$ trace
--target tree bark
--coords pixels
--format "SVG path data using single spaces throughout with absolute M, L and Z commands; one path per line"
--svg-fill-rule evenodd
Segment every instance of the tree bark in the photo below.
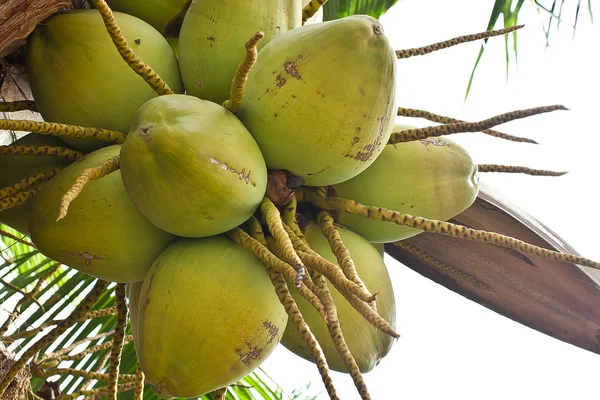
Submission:
M 39 23 L 57 11 L 72 5 L 70 0 L 0 0 L 0 58 L 5 56 L 16 50 L 25 43 L 27 37 L 35 28 Z

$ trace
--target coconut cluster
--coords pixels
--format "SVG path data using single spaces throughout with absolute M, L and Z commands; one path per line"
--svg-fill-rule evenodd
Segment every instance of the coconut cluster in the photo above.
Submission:
M 330 397 L 336 397 L 327 368 L 350 373 L 362 398 L 370 398 L 360 374 L 372 370 L 389 351 L 397 335 L 393 289 L 382 256 L 381 246 L 438 228 L 471 205 L 478 194 L 477 166 L 463 148 L 440 135 L 409 141 L 391 139 L 403 133 L 418 134 L 418 130 L 397 123 L 397 55 L 378 20 L 362 14 L 328 22 L 305 23 L 319 8 L 318 1 L 284 0 L 240 1 L 229 0 L 109 1 L 113 13 L 102 0 L 94 1 L 95 9 L 66 11 L 51 16 L 30 35 L 26 48 L 28 74 L 37 110 L 48 124 L 36 125 L 33 133 L 11 144 L 14 155 L 0 159 L 0 167 L 12 172 L 1 176 L 0 188 L 27 181 L 18 192 L 4 196 L 11 201 L 0 214 L 0 221 L 28 235 L 45 256 L 100 279 L 129 285 L 129 317 L 138 359 L 147 383 L 162 397 L 196 397 L 228 387 L 258 367 L 280 342 L 296 354 L 317 363 Z M 438 220 L 424 226 L 424 218 Z

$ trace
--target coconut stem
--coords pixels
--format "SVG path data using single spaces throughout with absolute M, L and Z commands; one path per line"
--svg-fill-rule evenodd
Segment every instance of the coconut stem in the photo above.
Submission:
M 56 369 L 51 369 L 45 372 L 42 377 L 46 378 L 50 377 L 54 375 L 71 375 L 89 380 L 108 381 L 109 379 L 109 374 L 104 374 L 96 372 L 91 371 L 81 370 L 70 368 L 54 368 Z M 124 382 L 134 382 L 137 377 L 133 374 L 119 374 L 119 381 Z
M 336 308 L 328 288 L 324 277 L 316 273 L 313 278 L 317 286 L 316 294 L 323 304 L 325 311 L 327 326 L 330 336 L 339 355 L 351 376 L 362 400 L 370 400 L 371 398 L 359 368 L 355 360 L 348 347 L 343 334 L 337 314 Z
M 68 395 L 64 395 L 60 397 L 60 400 L 74 400 L 82 396 L 93 399 L 96 398 L 100 398 L 107 395 L 109 391 L 109 387 L 105 386 L 99 388 L 88 390 L 81 390 L 77 392 L 72 393 Z M 117 393 L 124 392 L 135 388 L 136 382 L 127 382 L 117 385 Z
M 281 247 L 282 251 L 283 260 L 293 266 L 296 271 L 295 286 L 299 287 L 306 273 L 306 268 L 299 256 L 294 249 L 289 236 L 285 230 L 278 210 L 268 197 L 264 197 L 260 205 L 260 209 L 265 219 L 270 232 L 273 237 Z
M 328 0 L 312 0 L 303 8 L 302 13 L 302 25 L 304 25 L 308 19 L 309 19 L 315 15 L 319 10 L 327 1 Z
M 418 217 L 378 207 L 363 205 L 355 201 L 337 197 L 324 197 L 309 189 L 304 187 L 295 191 L 300 201 L 306 201 L 326 210 L 340 210 L 366 218 L 393 223 L 432 233 L 436 233 L 463 239 L 493 244 L 502 247 L 511 249 L 542 258 L 565 263 L 573 263 L 600 270 L 600 263 L 581 257 L 566 253 L 562 253 L 542 248 L 511 237 L 488 231 L 471 229 L 457 224 Z
M 294 299 L 291 295 L 282 274 L 274 271 L 268 267 L 267 272 L 275 289 L 279 299 L 285 310 L 307 347 L 316 364 L 330 399 L 334 400 L 338 398 L 333 382 L 329 373 L 329 368 L 321 348 L 306 322 Z
M 321 231 L 328 242 L 331 250 L 344 274 L 347 278 L 362 288 L 365 292 L 370 294 L 368 289 L 358 274 L 353 260 L 348 249 L 344 244 L 338 231 L 334 225 L 334 221 L 330 214 L 326 211 L 321 211 L 317 217 L 317 222 L 319 223 Z M 375 299 L 370 304 L 373 309 L 377 310 Z
M 420 248 L 404 241 L 393 242 L 394 245 L 403 249 L 417 258 L 439 270 L 443 271 L 454 277 L 458 277 L 461 281 L 465 281 L 480 289 L 488 291 L 495 292 L 493 288 L 477 278 L 473 275 L 460 270 L 452 266 L 440 261 Z
M 70 203 L 80 194 L 86 184 L 91 180 L 97 180 L 119 169 L 120 161 L 119 156 L 115 156 L 106 160 L 96 167 L 92 168 L 86 168 L 78 177 L 75 182 L 67 192 L 62 197 L 60 201 L 59 215 L 56 221 L 58 221 L 66 217 Z
M 109 34 L 119 53 L 123 59 L 131 68 L 135 72 L 147 82 L 152 89 L 160 95 L 173 94 L 175 93 L 162 78 L 148 65 L 143 62 L 135 53 L 122 34 L 120 29 L 110 8 L 104 0 L 92 0 L 94 4 L 100 13 Z
M 125 332 L 127 320 L 128 309 L 125 298 L 126 298 L 126 288 L 125 284 L 117 284 L 115 291 L 115 296 L 117 311 L 117 318 L 113 343 L 111 351 L 108 384 L 108 400 L 117 400 L 119 370 L 124 342 Z
M 227 387 L 224 387 L 214 391 L 214 394 L 213 399 L 216 400 L 225 400 L 226 398 L 227 391 Z
M 20 192 L 12 196 L 0 199 L 0 211 L 4 211 L 26 203 L 30 202 L 39 189 L 40 188 L 35 188 L 22 192 Z
M 549 112 L 560 110 L 569 110 L 561 105 L 551 105 L 509 112 L 495 116 L 491 118 L 477 122 L 460 122 L 437 126 L 412 129 L 392 133 L 388 144 L 392 144 L 425 139 L 429 137 L 435 137 L 464 132 L 479 132 L 507 122 Z
M 19 243 L 21 243 L 31 247 L 34 247 L 33 243 L 24 239 L 25 235 L 22 237 L 20 237 L 9 232 L 2 230 L 0 230 L 0 236 L 6 237 L 15 241 Z
M 46 182 L 56 175 L 59 169 L 51 169 L 22 179 L 16 183 L 0 189 L 0 199 L 15 195 L 24 190 L 32 187 L 41 183 Z
M 142 370 L 139 360 L 138 360 L 136 365 L 135 384 L 136 384 L 134 394 L 134 400 L 143 400 L 144 384 L 145 376 L 143 371 Z
M 28 293 L 24 291 L 24 290 L 13 284 L 4 280 L 4 279 L 0 278 L 0 284 L 6 287 L 23 295 L 24 296 L 21 300 L 27 297 Z M 17 316 L 18 314 L 17 306 L 19 306 L 18 303 L 13 312 L 9 313 L 8 319 L 4 322 L 1 334 L 3 335 L 8 329 L 8 328 Z M 43 306 L 36 298 L 33 297 L 29 299 L 33 301 L 43 310 L 44 310 Z
M 369 304 L 353 294 L 345 291 L 338 290 L 353 307 L 358 312 L 363 316 L 363 318 L 377 329 L 390 336 L 398 339 L 400 336 L 389 323 L 374 310 Z M 287 228 L 293 243 L 297 250 L 301 253 L 305 251 L 310 254 L 317 255 L 314 251 L 303 244 L 295 235 L 290 228 Z M 309 288 L 314 292 L 313 287 Z M 312 267 L 310 263 L 308 267 Z
M 354 294 L 362 300 L 369 303 L 375 300 L 375 296 L 366 291 L 358 285 L 346 278 L 340 267 L 323 258 L 315 253 L 310 253 L 301 251 L 297 251 L 300 258 L 314 270 L 325 276 L 341 293 Z
M 239 244 L 243 246 L 260 260 L 262 261 L 264 265 L 272 269 L 277 272 L 281 273 L 291 282 L 295 282 L 297 274 L 293 267 L 281 260 L 271 252 L 268 248 L 239 228 L 234 228 L 226 234 Z M 324 315 L 323 305 L 319 300 L 309 289 L 303 281 L 297 289 L 300 294 L 321 314 Z
M 56 136 L 60 136 L 78 138 L 86 138 L 119 144 L 124 142 L 125 138 L 125 134 L 121 132 L 97 128 L 87 127 L 54 123 L 25 120 L 18 120 L 0 119 L 0 129 L 6 130 L 23 131 L 29 131 L 33 133 Z
M 101 373 L 106 365 L 110 359 L 111 351 L 106 351 L 105 353 L 100 360 L 94 372 Z M 80 387 L 84 389 L 90 389 L 94 385 L 91 381 L 93 380 L 87 379 L 82 383 Z
M 297 200 L 295 196 L 292 196 L 290 200 L 287 205 L 286 205 L 282 214 L 282 220 L 284 223 L 284 227 L 287 225 L 291 230 L 302 242 L 308 246 L 306 239 L 297 222 Z M 291 238 L 290 232 L 287 233 Z
M 77 347 L 88 342 L 98 340 L 115 334 L 115 330 L 107 332 L 104 332 L 94 336 L 85 338 L 75 342 L 69 346 L 49 354 L 44 355 L 40 359 L 35 362 L 38 364 L 40 364 L 47 360 L 53 360 L 58 358 L 64 355 L 69 353 Z
M 2 338 L 6 342 L 13 342 L 17 340 L 26 338 L 34 336 L 51 326 L 56 325 L 60 323 L 65 320 L 53 320 L 51 321 L 47 321 L 38 327 L 30 330 L 17 332 L 12 335 Z M 96 310 L 92 311 L 88 313 L 77 322 L 82 322 L 87 320 L 116 314 L 116 307 L 111 307 L 106 309 Z
M 108 349 L 112 349 L 113 345 L 113 340 L 111 340 L 88 348 L 80 352 L 73 355 L 62 355 L 55 359 L 58 361 L 77 361 L 82 359 L 89 354 L 93 354 L 93 353 Z M 134 339 L 132 335 L 126 335 L 123 340 L 123 344 L 126 344 Z M 111 354 L 111 352 L 108 353 Z
M 521 173 L 529 175 L 538 176 L 561 176 L 567 174 L 567 172 L 563 172 L 544 170 L 533 169 L 521 166 L 515 166 L 492 164 L 478 164 L 478 172 L 487 173 Z
M 20 100 L 22 101 L 4 102 L 0 102 L 0 112 L 15 112 L 29 110 L 29 111 L 38 112 L 37 107 L 34 101 L 26 100 Z
M 225 101 L 222 106 L 233 113 L 239 110 L 242 105 L 245 86 L 248 76 L 256 61 L 258 52 L 257 47 L 259 42 L 264 38 L 264 33 L 261 31 L 257 31 L 245 44 L 246 51 L 245 56 L 241 63 L 237 67 L 236 72 L 233 78 L 230 93 L 230 99 Z
M 50 277 L 56 273 L 61 266 L 61 264 L 57 263 L 48 269 L 48 270 L 43 276 L 39 278 L 35 286 L 30 292 L 26 293 L 20 290 L 24 297 L 19 300 L 15 306 L 12 313 L 10 313 L 8 317 L 5 321 L 0 329 L 0 336 L 4 336 L 13 322 L 21 312 L 21 308 L 26 302 L 31 301 L 35 302 L 40 308 L 45 313 L 45 308 L 35 297 L 39 292 L 41 290 L 42 286 Z
M 50 156 L 58 158 L 64 158 L 74 162 L 85 155 L 85 153 L 58 146 L 32 146 L 16 145 L 12 145 L 4 146 L 0 146 L 0 155 L 11 155 L 34 156 Z
M 487 31 L 458 37 L 423 47 L 400 50 L 395 51 L 398 59 L 409 58 L 415 56 L 420 56 L 451 47 L 464 43 L 490 38 L 491 37 L 504 35 L 522 28 L 525 26 L 524 24 L 497 30 Z
M 106 281 L 98 280 L 93 288 L 86 298 L 73 312 L 69 317 L 57 325 L 56 328 L 44 336 L 29 348 L 21 357 L 10 369 L 3 380 L 0 384 L 0 399 L 4 393 L 12 381 L 20 371 L 29 361 L 33 357 L 46 346 L 55 340 L 69 328 L 85 315 L 93 306 L 102 294 L 107 283 Z
M 467 122 L 461 120 L 436 114 L 423 110 L 414 109 L 399 107 L 396 115 L 401 116 L 415 118 L 423 118 L 433 122 L 448 124 L 462 122 Z M 537 142 L 531 139 L 514 136 L 490 129 L 484 129 L 482 133 L 505 140 L 525 143 L 538 144 Z

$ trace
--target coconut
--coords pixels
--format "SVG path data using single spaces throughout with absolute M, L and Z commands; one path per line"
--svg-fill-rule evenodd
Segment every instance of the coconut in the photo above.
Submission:
M 68 159 L 49 156 L 0 155 L 0 189 L 16 183 L 20 180 L 29 176 L 52 169 L 64 168 L 72 162 Z M 0 223 L 4 224 L 25 234 L 29 234 L 29 216 L 31 209 L 31 203 L 26 203 L 4 211 L 0 212 Z M 10 146 L 20 145 L 25 146 L 56 146 L 67 147 L 60 139 L 52 136 L 30 133 L 11 144 Z
M 367 168 L 383 150 L 391 134 L 396 107 L 396 56 L 378 21 L 368 16 L 354 16 L 312 25 L 289 31 L 273 40 L 259 52 L 257 61 L 248 78 L 243 104 L 237 115 L 254 136 L 262 151 L 269 169 L 287 171 L 304 179 L 307 186 L 332 185 L 352 178 Z
M 252 371 L 270 355 L 281 339 L 287 320 L 287 315 L 276 294 L 261 262 L 241 246 L 222 235 L 199 239 L 181 239 L 171 245 L 157 258 L 143 284 L 138 313 L 138 338 L 139 359 L 147 381 L 152 385 L 155 393 L 162 397 L 197 397 L 234 383 Z
M 123 185 L 119 170 L 100 179 L 89 182 L 77 198 L 71 203 L 67 216 L 57 222 L 60 200 L 84 169 L 94 167 L 109 158 L 119 154 L 120 146 L 114 145 L 93 152 L 64 169 L 40 189 L 33 200 L 30 221 L 31 239 L 40 252 L 46 256 L 80 271 L 104 280 L 123 283 L 143 281 L 152 263 L 165 247 L 173 241 L 175 237 L 155 227 L 142 216 L 129 199 Z
M 106 30 L 102 18 L 97 10 L 73 10 L 54 15 L 38 26 L 27 41 L 27 71 L 32 92 L 41 115 L 46 121 L 127 132 L 137 109 L 148 100 L 157 96 L 156 92 L 126 64 L 120 55 Z M 122 13 L 113 13 L 123 34 L 137 55 L 158 73 L 176 93 L 183 93 L 177 60 L 168 42 L 156 29 L 138 18 Z M 64 138 L 66 142 L 85 150 L 91 150 L 107 145 L 101 142 L 85 139 Z
M 220 105 L 187 95 L 165 95 L 151 100 L 139 109 L 134 122 L 121 151 L 121 170 L 127 194 L 146 218 L 159 228 L 179 236 L 200 237 L 222 233 L 235 227 L 247 220 L 257 209 L 266 191 L 267 171 L 261 152 L 252 136 L 236 117 Z
M 162 34 L 166 36 L 170 36 L 177 33 L 177 28 L 178 22 L 182 19 L 190 0 L 106 0 L 112 10 L 132 15 L 141 19 L 151 25 Z
M 478 186 L 477 166 L 464 148 L 447 138 L 438 137 L 387 146 L 378 159 L 365 171 L 353 179 L 333 186 L 336 196 L 354 200 L 365 205 L 381 207 L 425 218 L 445 221 L 459 214 L 470 206 L 478 195 Z M 377 221 L 342 212 L 339 219 L 340 223 L 351 228 L 372 242 L 391 242 L 405 239 L 417 235 L 423 231 L 387 222 Z M 399 131 L 412 128 L 405 125 L 397 124 L 394 130 Z
M 231 83 L 237 68 L 245 54 L 245 42 L 260 29 L 265 35 L 259 44 L 259 50 L 277 36 L 301 25 L 301 4 L 299 0 L 271 0 L 249 1 L 225 0 L 195 0 L 191 4 L 182 24 L 180 35 L 179 52 L 180 67 L 186 93 L 221 104 L 229 98 Z
M 391 349 L 394 339 L 390 336 L 379 331 L 365 320 L 332 285 L 327 283 L 337 309 L 337 313 L 346 342 L 362 374 L 372 370 Z M 395 323 L 395 302 L 392 286 L 386 267 L 378 250 L 364 238 L 348 229 L 336 224 L 343 243 L 347 247 L 354 262 L 358 274 L 371 293 L 380 292 L 376 300 L 378 313 L 393 327 Z M 338 353 L 330 336 L 326 323 L 318 312 L 295 290 L 290 291 L 312 332 L 322 348 L 330 368 L 340 372 L 348 372 Z M 331 251 L 327 240 L 323 235 L 317 223 L 311 220 L 304 233 L 312 249 L 324 258 L 337 264 L 335 256 Z M 289 320 L 281 342 L 287 349 L 308 360 L 313 360 L 294 324 Z

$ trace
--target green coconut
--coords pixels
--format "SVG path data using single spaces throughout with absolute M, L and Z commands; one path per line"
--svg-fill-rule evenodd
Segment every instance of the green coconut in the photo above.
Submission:
M 267 171 L 261 152 L 252 136 L 235 116 L 220 105 L 191 96 L 181 95 L 166 95 L 151 100 L 139 109 L 134 122 L 121 151 L 121 171 L 125 187 L 130 198 L 145 217 L 157 227 L 179 236 L 190 237 L 201 237 L 223 233 L 246 221 L 257 209 L 266 191 Z
M 254 136 L 262 151 L 269 169 L 286 170 L 304 179 L 307 186 L 330 185 L 350 179 L 368 167 L 383 150 L 391 134 L 396 107 L 396 56 L 378 21 L 368 16 L 352 16 L 333 21 L 306 26 L 288 32 L 275 39 L 262 49 L 248 80 L 243 104 L 237 115 Z
M 189 0 L 106 0 L 112 10 L 128 14 L 141 19 L 151 25 L 162 34 L 166 36 L 170 36 L 177 33 L 178 28 L 189 4 Z
M 345 198 L 355 200 L 365 205 L 381 207 L 416 216 L 445 221 L 459 214 L 472 204 L 478 193 L 478 185 L 477 166 L 464 148 L 447 138 L 430 138 L 422 140 L 389 145 L 374 163 L 365 171 L 353 179 L 333 186 L 336 195 Z M 346 213 L 341 213 L 339 222 L 357 232 L 372 242 L 391 242 L 405 239 L 417 235 L 423 231 L 391 223 L 372 220 Z M 394 130 L 399 131 L 413 128 L 408 126 L 397 124 Z
M 327 284 L 337 308 L 338 318 L 349 349 L 354 357 L 361 372 L 366 373 L 373 369 L 391 349 L 394 339 L 378 330 L 368 323 L 331 284 Z M 374 246 L 359 235 L 342 226 L 336 225 L 344 245 L 348 248 L 358 273 L 364 283 L 372 293 L 381 292 L 377 297 L 377 309 L 380 315 L 393 326 L 395 325 L 395 300 L 389 275 L 380 253 Z M 320 344 L 330 368 L 340 372 L 348 372 L 338 353 L 330 336 L 325 322 L 320 314 L 294 289 L 290 291 L 311 330 Z M 327 240 L 323 235 L 317 223 L 313 221 L 306 227 L 305 235 L 311 248 L 326 259 L 337 264 L 336 258 L 331 251 Z M 295 326 L 289 320 L 281 342 L 286 348 L 309 361 L 313 360 Z
M 138 347 L 138 318 L 139 304 L 141 296 L 141 292 L 143 285 L 143 280 L 138 282 L 128 284 L 128 297 L 129 301 L 128 305 L 129 309 L 129 316 L 134 345 L 136 349 L 136 354 L 139 354 Z
M 195 0 L 191 4 L 181 27 L 179 50 L 180 69 L 187 94 L 212 101 L 220 104 L 229 98 L 231 83 L 237 68 L 245 54 L 245 43 L 255 33 L 260 30 L 266 35 L 259 44 L 259 50 L 277 36 L 301 25 L 301 4 L 299 0 L 271 0 L 249 1 L 227 0 Z
M 29 37 L 27 44 L 27 70 L 32 92 L 41 115 L 47 121 L 122 131 L 127 133 L 137 109 L 148 100 L 157 96 L 156 92 L 126 64 L 119 54 L 107 31 L 98 10 L 74 10 L 53 15 L 39 25 Z M 123 34 L 137 55 L 157 72 L 176 93 L 183 93 L 177 60 L 168 42 L 151 26 L 138 18 L 122 13 L 115 13 L 116 20 Z M 91 150 L 107 145 L 102 142 L 78 139 L 65 138 L 66 142 L 85 150 Z
M 63 168 L 70 164 L 72 161 L 62 158 L 46 156 L 0 155 L 0 189 L 16 183 L 22 179 L 49 170 Z M 22 205 L 0 212 L 0 223 L 4 224 L 25 234 L 29 234 L 29 217 L 31 209 L 31 203 L 27 203 Z M 11 146 L 15 145 L 34 146 L 57 146 L 66 147 L 64 143 L 59 139 L 52 136 L 30 133 L 11 144 Z
M 385 250 L 384 243 L 371 243 L 378 251 L 383 258 L 385 254 Z
M 139 359 L 147 380 L 160 397 L 197 397 L 233 383 L 245 376 L 261 364 L 279 343 L 287 322 L 287 315 L 278 298 L 261 262 L 241 246 L 222 235 L 198 239 L 180 239 L 165 250 L 156 260 L 143 284 L 138 313 L 138 339 Z
M 165 247 L 173 241 L 175 237 L 155 227 L 142 216 L 129 199 L 123 185 L 119 170 L 98 180 L 90 181 L 75 200 L 71 204 L 67 215 L 64 219 L 57 221 L 60 199 L 84 169 L 94 167 L 109 158 L 119 154 L 120 146 L 114 145 L 93 152 L 64 169 L 49 182 L 42 187 L 33 200 L 30 221 L 30 229 L 32 241 L 40 251 L 46 256 L 80 271 L 104 280 L 127 283 L 143 280 L 152 263 Z

